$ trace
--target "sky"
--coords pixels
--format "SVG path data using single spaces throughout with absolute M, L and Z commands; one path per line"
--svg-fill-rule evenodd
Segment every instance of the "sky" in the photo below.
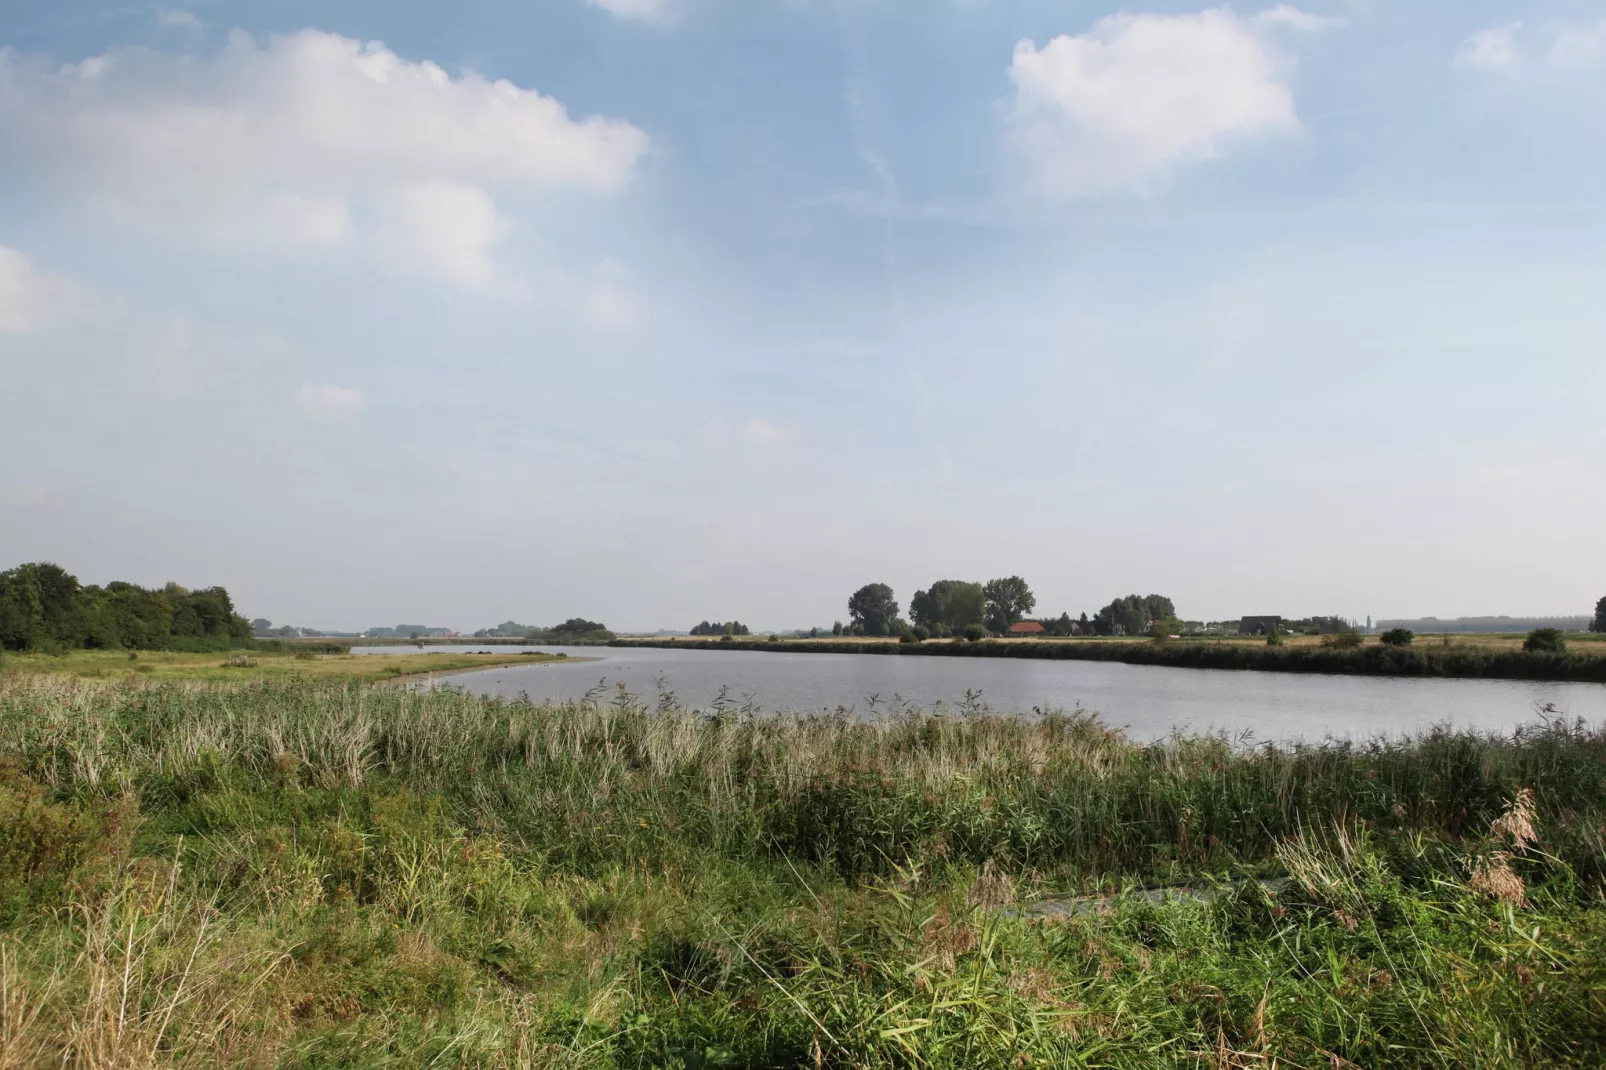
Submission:
M 1043 614 L 1082 613 L 1130 592 L 1168 594 L 1183 617 L 1585 614 L 1606 587 L 1606 15 L 1598 0 L 1309 0 L 1300 6 L 1050 0 L 217 0 L 181 8 L 102 0 L 0 3 L 0 566 L 52 559 L 87 581 L 226 585 L 245 615 L 306 626 L 547 624 L 577 615 L 640 631 L 733 617 L 761 629 L 830 624 L 862 583 L 889 582 L 901 601 L 936 579 L 1024 575 Z

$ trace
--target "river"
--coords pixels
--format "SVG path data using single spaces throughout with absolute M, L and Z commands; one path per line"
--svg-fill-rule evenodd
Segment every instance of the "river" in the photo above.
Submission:
M 571 656 L 598 660 L 514 666 L 450 676 L 438 681 L 483 694 L 557 701 L 577 698 L 600 685 L 610 691 L 622 682 L 629 692 L 655 702 L 660 684 L 688 705 L 707 709 L 724 688 L 733 709 L 746 703 L 761 711 L 818 711 L 845 708 L 860 716 L 879 716 L 902 706 L 958 712 L 968 709 L 1030 714 L 1033 710 L 1090 710 L 1139 739 L 1160 739 L 1175 729 L 1193 733 L 1221 731 L 1258 740 L 1364 739 L 1408 733 L 1439 724 L 1505 732 L 1543 716 L 1606 722 L 1606 685 L 1517 681 L 1418 679 L 1161 668 L 1100 662 L 821 654 L 589 647 L 567 649 Z M 418 652 L 412 647 L 386 647 L 371 652 Z M 444 652 L 482 649 L 468 645 Z M 494 647 L 497 653 L 524 648 Z

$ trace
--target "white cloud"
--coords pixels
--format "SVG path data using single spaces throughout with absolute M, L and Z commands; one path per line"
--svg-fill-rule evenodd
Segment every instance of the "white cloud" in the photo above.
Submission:
M 328 424 L 341 422 L 354 416 L 361 411 L 365 404 L 365 397 L 361 391 L 333 385 L 314 385 L 308 384 L 301 387 L 296 396 L 295 403 L 302 416 L 313 422 Z
M 189 29 L 199 29 L 204 25 L 200 19 L 190 11 L 179 9 L 163 9 L 158 12 L 156 17 L 159 25 L 170 28 Z
M 1595 25 L 1578 28 L 1565 28 L 1558 35 L 1549 54 L 1549 61 L 1556 65 L 1569 65 L 1606 59 L 1606 19 Z
M 382 238 L 377 248 L 390 252 L 398 239 L 434 273 L 460 283 L 482 284 L 493 269 L 490 256 L 500 225 L 495 199 L 498 192 L 567 189 L 604 193 L 626 186 L 647 146 L 647 135 L 627 122 L 603 117 L 572 119 L 559 101 L 532 90 L 466 73 L 455 78 L 431 61 L 408 61 L 383 47 L 309 29 L 262 43 L 237 30 L 218 53 L 203 58 L 123 47 L 63 68 L 0 49 L 0 167 L 38 170 L 105 216 L 165 234 L 177 233 L 231 245 L 337 247 Z
M 656 20 L 667 16 L 670 0 L 585 0 L 589 5 L 599 8 L 620 19 Z
M 1513 22 L 1504 26 L 1487 28 L 1479 31 L 1463 41 L 1456 51 L 1455 62 L 1457 66 L 1468 69 L 1492 72 L 1507 71 L 1517 66 L 1521 61 L 1521 55 L 1514 38 L 1522 23 Z
M 0 332 L 24 332 L 44 329 L 55 324 L 76 305 L 82 302 L 82 292 L 71 280 L 39 271 L 24 253 L 8 247 L 0 246 Z
M 1224 7 L 1187 15 L 1115 15 L 1099 20 L 1086 35 L 1056 37 L 1041 48 L 1028 39 L 1017 44 L 1010 74 L 1018 90 L 1012 134 L 1027 166 L 1029 183 L 1039 194 L 1081 196 L 1160 183 L 1180 164 L 1215 158 L 1230 141 L 1258 135 L 1297 132 L 1300 125 L 1283 63 L 1259 36 L 1257 17 L 1271 25 L 1317 28 L 1295 8 L 1279 7 L 1246 21 Z
M 748 440 L 756 444 L 763 445 L 771 444 L 781 439 L 784 433 L 780 428 L 763 420 L 754 418 L 748 422 L 745 429 L 745 433 Z

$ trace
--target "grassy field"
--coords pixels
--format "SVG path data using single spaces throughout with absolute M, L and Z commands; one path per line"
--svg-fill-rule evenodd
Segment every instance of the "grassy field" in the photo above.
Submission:
M 1606 732 L 1548 724 L 1503 739 L 1441 732 L 1396 745 L 1235 749 L 1217 738 L 1139 746 L 1080 714 L 1035 720 L 906 716 L 873 725 L 832 717 L 713 718 L 680 709 L 672 696 L 538 707 L 462 695 L 308 679 L 219 684 L 12 674 L 0 679 L 0 1067 L 275 1066 L 1028 1068 L 1033 1067 L 1601 1067 L 1606 1046 Z M 1178 901 L 1156 903 L 1134 891 L 1141 882 L 1180 888 Z
M 1521 650 L 1525 634 L 1474 633 L 1443 635 L 1417 635 L 1413 645 L 1422 648 L 1499 652 Z M 1150 642 L 1147 637 L 1088 637 L 997 638 L 985 642 L 1016 647 L 1075 645 L 1106 646 Z M 1187 636 L 1178 641 L 1231 647 L 1257 648 L 1266 646 L 1266 637 L 1232 636 Z M 1568 646 L 1582 652 L 1606 655 L 1606 633 L 1571 633 L 1567 635 Z M 813 639 L 785 638 L 786 643 L 821 645 L 846 641 L 858 643 L 898 645 L 898 637 L 841 637 L 824 635 Z M 709 642 L 708 637 L 679 636 L 655 637 L 623 637 L 618 643 L 649 643 L 656 645 Z M 1284 638 L 1287 648 L 1322 648 L 1322 636 L 1290 635 Z M 964 639 L 933 639 L 925 642 L 935 645 L 966 643 Z M 1364 636 L 1363 647 L 1381 646 L 1378 636 Z M 742 637 L 747 642 L 765 642 L 766 636 Z
M 330 655 L 291 651 L 243 651 L 200 654 L 158 651 L 71 650 L 60 654 L 10 653 L 0 659 L 0 674 L 55 675 L 92 679 L 119 679 L 130 676 L 155 680 L 192 680 L 237 683 L 256 678 L 273 680 L 304 679 L 379 681 L 411 676 L 467 671 L 509 665 L 565 660 L 562 656 L 529 654 L 475 654 L 441 651 L 392 655 Z

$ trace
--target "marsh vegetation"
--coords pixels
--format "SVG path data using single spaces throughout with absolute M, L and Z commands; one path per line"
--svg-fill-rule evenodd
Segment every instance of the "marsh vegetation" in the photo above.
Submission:
M 1080 713 L 1024 719 L 907 714 L 882 721 L 687 710 L 667 691 L 648 703 L 621 692 L 554 707 L 341 683 L 151 684 L 12 676 L 0 681 L 0 1064 L 688 1067 L 1367 1066 L 1598 1066 L 1606 1052 L 1606 842 L 1606 733 L 1554 722 L 1500 738 L 1442 731 L 1394 744 L 1239 748 L 1223 738 L 1179 738 L 1140 746 Z M 1035 919 L 1022 906 L 1084 892 L 1117 893 L 1144 883 L 1213 889 L 1173 903 L 1117 894 L 1097 910 Z

